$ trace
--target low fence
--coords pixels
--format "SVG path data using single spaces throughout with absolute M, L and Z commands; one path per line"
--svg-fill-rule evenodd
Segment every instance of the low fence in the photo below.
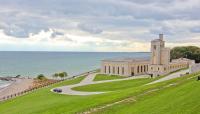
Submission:
M 16 93 L 6 96 L 5 96 L 1 98 L 0 97 L 0 102 L 15 98 L 16 97 L 24 95 L 34 91 L 42 88 L 52 86 L 50 85 L 56 84 L 62 82 L 66 80 L 70 80 L 75 78 L 87 75 L 95 73 L 99 71 L 100 71 L 100 69 L 96 69 L 91 71 L 90 71 L 83 73 L 82 73 L 78 75 L 77 75 L 67 78 L 61 80 L 57 80 L 53 82 L 47 83 L 43 85 L 41 85 L 37 87 L 32 87 L 23 91 Z

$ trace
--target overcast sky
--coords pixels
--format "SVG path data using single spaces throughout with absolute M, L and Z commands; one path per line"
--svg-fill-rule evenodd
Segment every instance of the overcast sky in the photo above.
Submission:
M 0 0 L 0 50 L 3 51 L 129 51 L 149 51 L 149 42 L 153 39 L 158 38 L 158 33 L 163 33 L 168 46 L 170 47 L 186 45 L 193 45 L 200 46 L 200 0 Z

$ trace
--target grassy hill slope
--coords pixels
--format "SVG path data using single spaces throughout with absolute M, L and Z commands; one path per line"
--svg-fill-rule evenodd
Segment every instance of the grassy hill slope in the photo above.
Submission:
M 153 80 L 151 79 L 144 79 L 144 83 L 138 83 L 137 87 L 133 85 L 139 80 L 130 80 L 129 84 L 133 86 L 128 86 L 124 87 L 128 81 L 115 82 L 109 83 L 102 83 L 103 88 L 98 89 L 101 90 L 114 90 L 105 94 L 86 96 L 79 96 L 61 95 L 50 92 L 50 89 L 54 87 L 72 84 L 74 84 L 79 82 L 84 78 L 82 77 L 72 80 L 69 80 L 59 84 L 46 88 L 41 89 L 29 94 L 19 97 L 15 99 L 0 103 L 0 114 L 75 114 L 73 113 L 88 111 L 88 110 L 106 106 L 108 104 L 112 104 L 104 108 L 95 111 L 90 113 L 99 114 L 134 114 L 132 113 L 141 114 L 173 114 L 177 113 L 190 114 L 194 113 L 197 114 L 200 109 L 198 109 L 200 102 L 199 97 L 200 99 L 200 82 L 196 81 L 196 77 L 199 75 L 193 74 L 164 82 L 151 85 L 143 85 Z M 95 91 L 96 86 L 100 86 L 99 84 L 95 84 L 85 88 L 78 88 L 81 89 L 85 89 L 89 91 Z M 130 99 L 130 98 L 135 100 L 127 100 L 118 104 L 114 104 L 117 102 L 126 99 Z M 108 84 L 106 89 L 105 85 Z
M 200 108 L 199 110 L 200 104 L 200 81 L 196 81 L 196 77 L 190 78 L 188 77 L 189 76 L 178 79 L 172 80 L 173 81 L 168 81 L 169 84 L 170 82 L 172 86 L 170 87 L 158 85 L 157 88 L 160 88 L 160 90 L 141 96 L 137 97 L 135 97 L 136 101 L 132 102 L 117 104 L 119 105 L 114 105 L 103 110 L 99 110 L 98 112 L 95 112 L 95 114 L 199 114 L 200 112 Z M 162 87 L 166 87 L 163 90 Z
M 116 101 L 125 97 L 128 96 L 128 92 L 126 95 L 126 91 L 124 94 L 117 94 L 115 91 L 104 94 L 87 96 L 78 96 L 64 95 L 56 94 L 52 92 L 50 92 L 50 89 L 60 86 L 73 84 L 78 83 L 84 78 L 82 77 L 72 80 L 66 80 L 65 82 L 51 86 L 50 87 L 41 89 L 29 94 L 10 100 L 0 103 L 0 114 L 72 114 L 86 110 L 92 107 L 96 107 L 96 106 L 105 104 L 107 103 Z M 126 81 L 122 81 L 120 82 L 123 86 L 123 83 L 126 83 Z M 136 81 L 134 80 L 129 81 L 133 83 Z M 148 82 L 152 80 L 150 78 Z
M 109 80 L 120 79 L 125 78 L 127 77 L 115 75 L 109 75 L 101 74 L 97 74 L 94 80 L 95 81 Z

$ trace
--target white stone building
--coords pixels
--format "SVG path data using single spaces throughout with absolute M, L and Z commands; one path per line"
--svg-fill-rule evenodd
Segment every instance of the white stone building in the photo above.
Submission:
M 147 74 L 149 75 L 156 76 L 165 75 L 171 72 L 184 68 L 188 68 L 190 64 L 194 63 L 194 61 L 192 60 L 187 59 L 183 58 L 177 59 L 170 61 L 170 49 L 165 47 L 165 42 L 163 39 L 163 34 L 160 34 L 158 39 L 151 41 L 151 59 L 147 60 L 141 59 L 134 59 L 130 58 L 120 59 L 115 59 L 103 60 L 102 62 L 101 69 L 101 73 L 104 74 L 116 75 L 129 76 L 134 76 Z

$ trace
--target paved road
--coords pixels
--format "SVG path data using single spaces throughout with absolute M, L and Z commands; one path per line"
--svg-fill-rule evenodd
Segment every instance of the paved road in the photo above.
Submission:
M 121 81 L 125 80 L 138 79 L 142 78 L 146 78 L 150 77 L 146 75 L 142 76 L 137 76 L 128 78 L 120 79 L 111 80 L 97 81 L 93 81 L 96 75 L 97 74 L 89 74 L 89 75 L 84 78 L 86 79 L 83 79 L 80 83 L 72 85 L 65 86 L 59 87 L 58 88 L 58 89 L 62 89 L 62 93 L 59 94 L 75 95 L 88 95 L 101 94 L 106 92 L 84 92 L 80 91 L 72 90 L 72 88 L 82 86 L 93 84 L 96 84 L 110 82 Z M 51 92 L 53 90 L 52 88 Z
M 171 74 L 160 79 L 147 84 L 147 85 L 154 84 L 160 82 L 166 81 L 169 80 L 180 77 L 181 74 L 185 74 L 190 71 L 189 70 L 189 69 L 185 70 L 182 70 L 178 72 L 174 73 Z

